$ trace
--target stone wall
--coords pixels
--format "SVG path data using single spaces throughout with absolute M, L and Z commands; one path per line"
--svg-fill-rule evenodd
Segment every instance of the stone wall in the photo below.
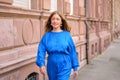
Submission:
M 113 0 L 113 29 L 114 37 L 117 38 L 120 36 L 120 14 L 119 11 L 120 13 L 119 7 L 120 9 L 120 4 L 119 6 L 120 2 L 119 0 Z
M 88 52 L 90 54 L 88 54 L 89 59 L 93 58 L 97 55 L 103 52 L 108 47 L 111 42 L 111 18 L 112 18 L 111 13 L 111 0 L 87 0 L 86 3 L 86 17 L 87 19 L 86 23 L 88 28 L 87 32 L 88 30 L 88 45 L 89 43 L 88 47 L 89 45 L 88 49 L 89 47 Z
M 43 80 L 47 79 L 47 76 L 42 76 L 39 71 L 39 69 L 36 65 L 35 62 L 38 44 L 44 32 L 44 26 L 45 22 L 50 14 L 51 4 L 51 0 L 31 0 L 31 9 L 26 9 L 19 7 L 13 6 L 13 0 L 0 0 L 0 37 L 1 35 L 0 42 L 0 80 L 23 80 L 27 79 L 32 76 L 33 78 L 34 76 L 38 79 Z M 110 24 L 111 16 L 109 7 L 111 6 L 110 4 L 110 0 L 97 0 L 99 1 L 93 0 L 73 0 L 73 12 L 72 16 L 70 13 L 70 9 L 71 3 L 70 5 L 70 0 L 58 0 L 57 5 L 57 10 L 63 14 L 71 27 L 71 33 L 76 46 L 79 61 L 81 65 L 79 69 L 82 67 L 93 58 L 97 55 L 102 52 L 107 48 L 111 41 L 111 26 Z

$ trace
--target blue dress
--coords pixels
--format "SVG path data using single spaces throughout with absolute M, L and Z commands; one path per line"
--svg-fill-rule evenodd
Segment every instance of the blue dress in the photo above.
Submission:
M 36 60 L 36 64 L 40 67 L 45 65 L 45 61 L 46 51 L 48 55 L 47 60 L 47 72 L 49 80 L 69 80 L 70 74 L 71 74 L 71 70 L 73 67 L 74 71 L 77 71 L 77 67 L 79 66 L 78 57 L 77 59 L 76 49 L 70 33 L 64 30 L 60 32 L 50 32 L 52 31 L 45 33 L 47 34 L 44 34 L 40 42 L 38 47 L 38 51 Z

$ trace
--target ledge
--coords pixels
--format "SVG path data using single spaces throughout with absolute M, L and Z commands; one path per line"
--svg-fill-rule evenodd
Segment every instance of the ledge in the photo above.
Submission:
M 13 2 L 13 0 L 0 0 L 0 3 L 6 4 L 10 4 L 10 6 Z
M 83 21 L 87 20 L 86 17 L 82 17 L 79 19 Z
M 28 64 L 36 62 L 35 61 L 37 50 L 38 44 L 35 44 L 35 45 L 20 47 L 7 50 L 1 51 L 0 52 L 0 75 L 4 74 L 2 73 L 7 73 L 8 72 L 19 68 Z
M 66 19 L 75 20 L 79 20 L 80 18 L 80 16 L 70 15 L 65 15 Z
M 9 5 L 4 4 L 0 4 L 0 16 L 4 17 L 2 16 L 6 15 L 4 16 L 16 16 L 21 15 L 30 16 L 39 17 L 41 15 L 40 12 L 40 11 L 30 9 L 29 11 L 29 9 L 25 9 L 17 7 L 16 7 Z
M 99 21 L 106 22 L 110 22 L 110 20 L 104 19 Z
M 0 66 L 0 76 L 2 74 L 10 71 L 21 67 L 31 63 L 35 62 L 35 59 L 36 55 L 34 53 L 33 55 L 29 55 L 20 57 L 20 58 L 9 61 L 5 63 L 1 63 Z
M 51 12 L 49 11 L 41 11 L 41 18 L 48 18 Z
M 98 20 L 100 19 L 96 18 L 90 17 L 92 18 L 87 18 L 88 20 L 93 21 L 100 21 Z
M 86 41 L 80 41 L 76 43 L 76 47 L 77 47 L 86 43 Z

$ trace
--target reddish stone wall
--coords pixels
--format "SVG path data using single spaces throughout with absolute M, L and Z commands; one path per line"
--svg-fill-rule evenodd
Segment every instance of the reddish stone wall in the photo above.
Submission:
M 35 60 L 37 51 L 38 43 L 40 40 L 41 33 L 40 30 L 40 21 L 39 16 L 40 18 L 40 12 L 36 11 L 29 10 L 18 8 L 16 8 L 9 4 L 1 3 L 0 6 L 0 37 L 1 35 L 0 42 L 0 80 L 25 80 L 26 77 L 30 74 L 34 72 L 38 74 L 39 74 L 39 72 L 38 67 L 34 64 Z M 41 75 L 38 76 L 42 79 Z
M 120 5 L 119 6 L 120 2 L 119 0 L 114 0 L 113 5 L 114 9 L 113 10 L 113 30 L 114 38 L 118 38 L 120 35 L 120 12 L 119 14 L 120 9 L 119 11 Z
M 0 37 L 1 35 L 0 42 L 0 80 L 24 80 L 32 73 L 36 73 L 40 80 L 44 80 L 44 77 L 40 73 L 38 68 L 35 64 L 36 55 L 37 51 L 38 44 L 44 32 L 44 26 L 45 22 L 50 14 L 50 1 L 52 0 L 30 0 L 32 1 L 31 6 L 31 10 L 19 8 L 12 6 L 13 1 L 11 0 L 0 0 Z M 110 32 L 111 28 L 110 21 L 111 17 L 109 12 L 110 12 L 109 8 L 104 8 L 106 3 L 110 6 L 109 1 L 111 0 L 105 0 L 103 3 L 103 0 L 97 0 L 99 1 L 93 0 L 86 0 L 89 2 L 86 2 L 87 7 L 85 7 L 85 0 L 73 0 L 73 13 L 74 14 L 70 15 L 70 0 L 58 0 L 57 4 L 58 3 L 62 3 L 57 5 L 58 12 L 59 11 L 66 16 L 65 17 L 67 20 L 72 29 L 71 32 L 74 42 L 75 42 L 78 55 L 78 58 L 81 65 L 80 68 L 84 66 L 87 62 L 87 54 L 88 56 L 88 60 L 89 60 L 105 50 L 110 43 L 111 39 L 111 34 Z M 86 40 L 86 35 L 90 36 L 89 37 L 88 40 Z M 86 20 L 88 24 L 88 27 L 86 25 L 85 22 Z M 88 47 L 88 51 L 86 51 L 86 47 Z M 86 45 L 87 41 L 89 45 Z M 46 80 L 48 78 L 46 77 L 45 77 Z M 87 27 L 88 29 L 88 31 L 87 32 Z
M 87 2 L 86 15 L 88 19 L 87 21 L 89 29 L 88 28 L 89 34 L 89 51 L 88 49 L 89 57 L 88 55 L 89 59 L 90 59 L 94 57 L 100 53 L 102 53 L 108 46 L 111 42 L 111 27 L 110 29 L 111 25 L 110 27 L 111 21 L 111 7 L 110 9 L 111 5 L 111 0 L 97 0 L 99 1 L 93 0 L 88 0 Z

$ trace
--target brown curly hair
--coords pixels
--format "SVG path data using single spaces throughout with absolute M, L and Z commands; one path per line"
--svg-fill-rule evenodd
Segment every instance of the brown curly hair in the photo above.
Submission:
M 69 27 L 67 22 L 63 16 L 57 11 L 53 11 L 55 12 L 52 12 L 47 21 L 45 25 L 45 33 L 50 31 L 54 28 L 51 26 L 51 18 L 52 18 L 54 14 L 58 14 L 60 17 L 62 22 L 61 27 L 62 30 L 66 30 L 66 31 L 70 32 L 71 28 Z

